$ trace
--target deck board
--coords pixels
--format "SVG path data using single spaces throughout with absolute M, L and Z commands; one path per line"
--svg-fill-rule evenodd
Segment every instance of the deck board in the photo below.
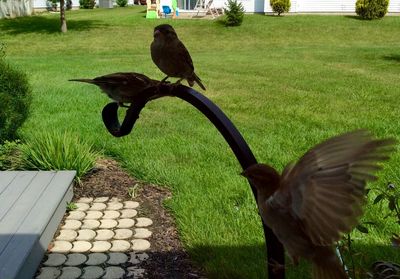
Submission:
M 8 184 L 4 191 L 0 195 L 0 200 L 6 203 L 0 202 L 0 212 L 2 216 L 0 219 L 0 279 L 27 278 L 32 278 L 42 257 L 58 226 L 66 209 L 66 202 L 72 200 L 72 182 L 75 175 L 75 171 L 42 172 L 44 171 L 30 172 L 23 171 L 17 174 Z M 0 181 L 7 176 L 9 181 L 10 174 L 5 174 L 0 171 Z

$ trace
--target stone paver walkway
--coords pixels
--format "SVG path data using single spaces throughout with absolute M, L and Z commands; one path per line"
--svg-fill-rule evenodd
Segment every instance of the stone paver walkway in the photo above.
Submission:
M 36 279 L 69 278 L 67 279 L 84 278 L 94 279 L 99 278 L 111 279 L 124 278 L 144 278 L 145 270 L 137 267 L 140 262 L 147 260 L 148 256 L 145 252 L 151 245 L 148 239 L 153 234 L 149 228 L 152 224 L 152 220 L 145 217 L 138 217 L 139 202 L 133 201 L 122 201 L 116 198 L 101 197 L 93 198 L 80 198 L 76 203 L 77 209 L 69 212 L 54 239 L 51 248 L 45 256 Z

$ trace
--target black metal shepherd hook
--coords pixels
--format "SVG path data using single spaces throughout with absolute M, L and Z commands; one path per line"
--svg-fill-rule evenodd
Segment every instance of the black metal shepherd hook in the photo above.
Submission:
M 214 125 L 223 136 L 228 143 L 235 155 L 244 170 L 257 162 L 252 152 L 240 133 L 229 119 L 220 108 L 203 95 L 191 88 L 181 85 L 173 85 L 165 83 L 160 83 L 159 85 L 144 90 L 128 109 L 121 126 L 119 122 L 117 112 L 119 107 L 117 103 L 110 103 L 105 106 L 102 113 L 103 121 L 106 127 L 111 134 L 117 137 L 128 135 L 131 131 L 142 109 L 146 104 L 150 100 L 166 96 L 174 96 L 186 101 L 191 104 L 206 116 Z M 284 252 L 283 247 L 270 228 L 263 223 L 264 232 L 267 248 L 268 270 L 268 278 L 284 279 L 284 268 L 273 268 L 277 264 L 284 265 Z M 255 199 L 257 199 L 257 193 L 254 187 L 250 184 Z

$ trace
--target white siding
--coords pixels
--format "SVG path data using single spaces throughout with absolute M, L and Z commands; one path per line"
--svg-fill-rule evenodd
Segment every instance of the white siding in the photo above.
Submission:
M 347 13 L 347 12 L 351 13 L 355 12 L 355 4 L 356 0 L 291 0 L 291 4 L 290 13 L 306 13 L 310 12 L 323 13 Z M 246 12 L 250 13 L 255 12 L 265 12 L 269 13 L 272 12 L 269 0 L 237 0 L 242 3 L 244 7 Z M 400 13 L 400 0 L 389 0 L 389 5 L 388 12 L 396 12 Z M 33 4 L 34 8 L 46 8 L 46 0 L 33 0 Z M 214 7 L 219 8 L 224 7 L 227 0 L 214 0 Z M 72 0 L 74 8 L 79 6 L 79 0 Z M 128 0 L 128 4 L 132 5 L 134 0 Z M 1 4 L 2 0 L 0 0 Z
M 31 15 L 33 8 L 32 1 L 30 0 L 0 0 L 0 18 L 7 17 L 13 18 L 16 17 L 22 16 Z
M 389 0 L 389 4 L 388 11 L 391 12 L 400 12 L 400 0 Z
M 43 9 L 47 8 L 47 4 L 46 2 L 48 1 L 44 0 L 33 0 L 33 4 L 34 8 L 39 9 Z M 72 6 L 75 7 L 79 7 L 79 0 L 72 0 Z M 66 3 L 66 0 L 65 1 Z

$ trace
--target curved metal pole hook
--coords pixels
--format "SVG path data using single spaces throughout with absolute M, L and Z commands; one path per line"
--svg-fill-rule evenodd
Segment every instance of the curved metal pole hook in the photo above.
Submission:
M 223 136 L 231 148 L 243 169 L 245 169 L 257 162 L 252 152 L 242 136 L 233 124 L 220 108 L 203 95 L 191 88 L 181 85 L 174 85 L 162 83 L 156 87 L 149 88 L 143 91 L 141 95 L 150 97 L 144 97 L 134 101 L 129 108 L 121 126 L 119 122 L 117 113 L 118 107 L 118 103 L 110 103 L 104 107 L 102 114 L 104 124 L 108 130 L 113 136 L 120 137 L 130 133 L 143 107 L 152 99 L 168 96 L 175 96 L 191 104 L 206 116 L 214 125 Z M 268 267 L 268 278 L 284 279 L 284 268 L 274 268 L 277 264 L 284 265 L 284 251 L 283 247 L 270 228 L 263 223 L 264 232 L 267 249 Z M 257 201 L 257 193 L 254 187 L 250 184 L 254 196 Z M 167 92 L 162 95 L 161 92 Z

